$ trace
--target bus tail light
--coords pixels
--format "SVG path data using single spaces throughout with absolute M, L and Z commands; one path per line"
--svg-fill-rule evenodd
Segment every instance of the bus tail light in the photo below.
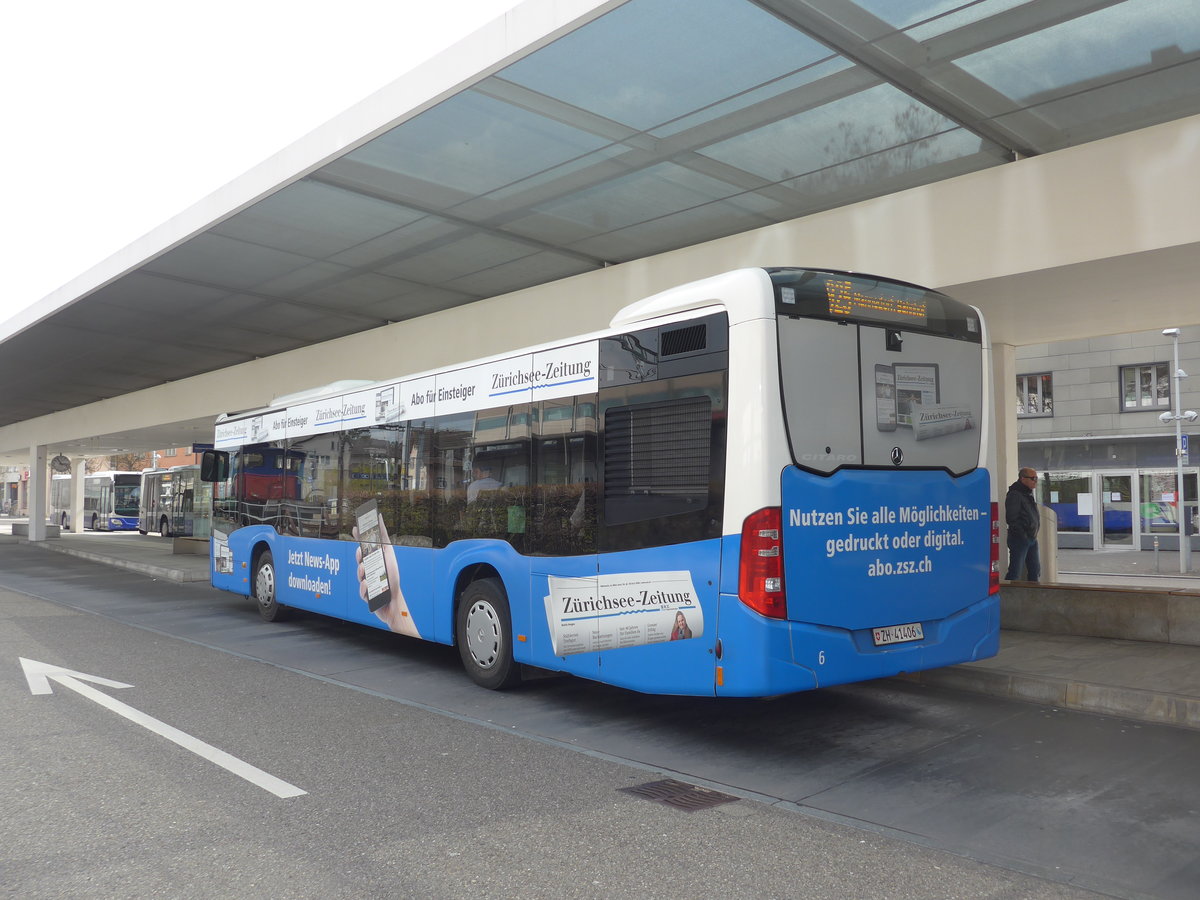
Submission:
M 739 597 L 742 602 L 764 616 L 780 619 L 786 618 L 786 599 L 784 589 L 782 541 L 782 517 L 780 507 L 769 507 L 757 511 L 746 518 L 743 525 L 739 566 Z
M 989 595 L 998 593 L 1000 589 L 1000 526 L 998 516 L 998 503 L 994 502 L 990 504 L 991 524 L 991 546 L 990 550 Z

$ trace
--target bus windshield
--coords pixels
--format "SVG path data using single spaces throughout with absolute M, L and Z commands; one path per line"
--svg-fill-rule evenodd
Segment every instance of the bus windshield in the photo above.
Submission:
M 124 517 L 128 516 L 137 517 L 139 510 L 140 486 L 141 478 L 140 474 L 114 475 L 114 511 L 116 515 Z

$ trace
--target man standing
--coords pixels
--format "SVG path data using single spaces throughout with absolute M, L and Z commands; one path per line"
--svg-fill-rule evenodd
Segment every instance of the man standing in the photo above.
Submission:
M 1037 537 L 1040 524 L 1040 517 L 1032 490 L 1037 485 L 1037 473 L 1031 468 L 1020 468 L 1017 481 L 1009 486 L 1005 501 L 1005 512 L 1008 529 L 1007 545 L 1009 552 L 1009 564 L 1006 579 L 1010 581 L 1020 580 L 1022 569 L 1027 569 L 1027 581 L 1038 582 L 1040 577 L 1040 559 Z

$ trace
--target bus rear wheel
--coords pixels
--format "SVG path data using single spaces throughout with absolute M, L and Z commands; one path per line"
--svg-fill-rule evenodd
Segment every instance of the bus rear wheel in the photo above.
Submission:
M 277 600 L 277 571 L 273 562 L 273 556 L 270 550 L 263 550 L 255 561 L 253 580 L 253 591 L 259 613 L 264 621 L 271 622 L 279 620 L 284 614 L 284 609 Z
M 520 682 L 520 669 L 513 659 L 510 609 L 502 583 L 498 578 L 486 578 L 474 581 L 463 591 L 458 604 L 456 636 L 459 653 L 468 676 L 480 686 L 493 690 L 510 687 Z

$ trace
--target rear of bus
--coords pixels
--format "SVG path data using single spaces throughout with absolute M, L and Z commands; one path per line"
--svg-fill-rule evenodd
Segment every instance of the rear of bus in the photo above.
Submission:
M 984 324 L 977 309 L 910 284 L 848 273 L 776 268 L 755 273 L 761 289 L 771 292 L 773 308 L 731 325 L 730 435 L 742 407 L 741 434 L 758 434 L 758 445 L 731 446 L 717 676 L 718 695 L 782 693 L 933 668 L 992 656 L 998 651 L 999 609 L 995 502 L 986 463 L 990 430 L 990 362 Z M 745 453 L 739 472 L 732 454 Z M 747 399 L 757 392 L 761 407 Z M 730 533 L 741 523 L 740 540 Z

